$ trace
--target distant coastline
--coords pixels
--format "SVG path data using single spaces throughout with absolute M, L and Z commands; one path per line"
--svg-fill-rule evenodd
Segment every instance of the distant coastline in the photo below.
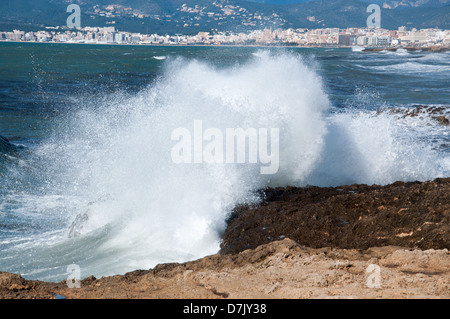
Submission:
M 322 48 L 326 49 L 335 48 L 352 48 L 352 46 L 344 45 L 320 45 L 298 46 L 291 45 L 273 44 L 168 44 L 146 43 L 137 44 L 131 43 L 119 43 L 111 42 L 113 43 L 97 42 L 52 42 L 30 41 L 21 41 L 1 40 L 0 38 L 0 43 L 37 44 L 57 44 L 80 45 L 91 45 L 114 46 L 139 46 L 146 47 L 144 46 L 155 47 L 252 47 L 259 48 L 257 47 L 288 48 Z
M 246 32 L 200 32 L 191 35 L 185 34 L 144 34 L 118 30 L 114 27 L 88 27 L 73 29 L 59 27 L 40 31 L 26 32 L 22 30 L 0 31 L 0 41 L 13 42 L 51 43 L 84 44 L 125 45 L 189 46 L 282 47 L 327 48 L 339 48 L 356 47 L 373 49 L 396 48 L 426 48 L 430 46 L 450 46 L 450 30 L 432 29 L 421 29 L 401 27 L 396 30 L 391 30 L 380 28 L 361 28 L 349 27 L 345 29 L 335 28 L 309 29 L 304 28 L 298 29 L 276 29 L 268 28 Z
M 268 44 L 168 44 L 146 43 L 122 43 L 88 42 L 54 42 L 32 41 L 23 41 L 1 40 L 0 38 L 0 43 L 34 44 L 47 44 L 90 45 L 113 46 L 144 46 L 153 47 L 227 47 L 272 48 L 293 48 L 316 49 L 320 48 L 325 49 L 341 49 L 358 47 L 360 46 L 344 45 L 310 45 L 306 46 L 296 45 Z M 403 49 L 412 52 L 416 51 L 439 52 L 450 52 L 450 45 L 440 45 L 432 44 L 434 45 L 422 46 L 409 46 L 387 47 L 361 47 L 361 52 L 379 52 L 386 51 L 395 52 Z

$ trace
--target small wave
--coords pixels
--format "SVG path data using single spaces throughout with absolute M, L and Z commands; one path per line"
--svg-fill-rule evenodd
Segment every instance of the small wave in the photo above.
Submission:
M 364 51 L 364 47 L 358 46 L 353 46 L 352 49 L 353 52 L 360 52 Z
M 422 62 L 426 62 L 437 63 L 446 64 L 446 65 L 450 64 L 450 55 L 447 53 L 428 53 L 430 54 L 425 54 L 418 57 L 418 60 Z
M 166 56 L 154 56 L 152 57 L 156 60 L 165 60 L 166 58 Z
M 265 58 L 269 56 L 269 53 L 268 52 L 263 50 L 258 50 L 260 51 L 254 52 L 253 51 L 252 55 L 259 58 Z
M 428 180 L 448 176 L 450 169 L 449 157 L 445 145 L 448 141 L 446 133 L 447 126 L 439 125 L 438 121 L 425 113 L 420 116 L 405 116 L 406 108 L 396 113 L 387 108 L 383 110 L 347 110 L 331 115 L 328 119 L 328 133 L 325 139 L 326 147 L 321 159 L 310 177 L 309 184 L 321 186 L 338 185 L 355 183 L 370 184 L 387 184 L 399 180 Z
M 5 138 L 3 138 L 0 134 L 0 151 L 1 153 L 5 153 L 9 146 L 10 145 L 8 140 Z
M 394 51 L 390 50 L 385 50 L 381 51 L 381 53 L 395 55 L 402 56 L 406 56 L 410 54 L 406 49 L 400 48 Z
M 17 151 L 21 147 L 13 144 L 6 138 L 0 135 L 0 154 L 10 154 Z
M 370 66 L 369 68 L 380 71 L 399 71 L 407 73 L 414 72 L 425 72 L 430 73 L 441 72 L 445 72 L 450 71 L 450 66 L 442 65 L 434 65 L 426 64 L 414 61 L 415 62 L 407 62 L 396 64 L 376 66 Z

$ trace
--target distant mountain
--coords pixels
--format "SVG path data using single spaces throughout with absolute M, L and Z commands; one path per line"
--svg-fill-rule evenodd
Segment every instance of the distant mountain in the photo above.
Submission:
M 355 0 L 339 0 L 331 1 L 323 0 L 286 6 L 283 15 L 293 27 L 305 27 L 309 28 L 328 27 L 337 27 L 342 28 L 354 26 L 357 27 L 366 27 L 367 19 L 370 14 L 366 12 L 368 3 L 374 3 L 373 0 L 363 2 Z M 381 6 L 381 27 L 391 29 L 396 29 L 400 26 L 407 26 L 419 28 L 435 28 L 450 29 L 450 6 L 442 6 L 438 8 L 430 7 L 401 7 L 394 9 L 386 8 Z
M 371 4 L 377 4 L 387 9 L 393 9 L 399 7 L 435 7 L 435 8 L 444 6 L 450 4 L 450 0 L 360 0 L 364 2 Z M 316 1 L 318 0 L 247 0 L 247 1 L 263 3 L 270 4 L 285 4 L 302 3 Z
M 0 30 L 22 29 L 26 31 L 41 29 L 48 26 L 64 26 L 69 15 L 66 11 L 68 5 L 74 3 L 79 4 L 82 12 L 82 26 L 115 26 L 118 30 L 146 33 L 173 34 L 179 33 L 192 34 L 201 31 L 219 30 L 224 31 L 242 31 L 267 28 L 289 28 L 364 27 L 369 13 L 365 12 L 369 3 L 380 4 L 382 17 L 381 27 L 395 29 L 402 25 L 420 28 L 435 28 L 450 29 L 450 0 L 308 0 L 149 0 L 0 0 Z
M 407 8 L 437 8 L 445 6 L 450 4 L 450 0 L 361 0 L 365 2 L 377 4 L 381 6 L 386 9 Z

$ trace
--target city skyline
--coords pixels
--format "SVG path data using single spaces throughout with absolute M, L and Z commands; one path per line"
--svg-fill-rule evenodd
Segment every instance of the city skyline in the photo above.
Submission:
M 214 32 L 200 32 L 194 35 L 173 34 L 169 35 L 135 33 L 118 30 L 113 26 L 109 27 L 86 27 L 75 29 L 69 29 L 65 27 L 48 27 L 43 30 L 35 32 L 28 32 L 17 30 L 10 32 L 0 31 L 0 41 L 42 42 L 51 43 L 117 44 L 152 45 L 279 45 L 302 46 L 362 46 L 385 47 L 405 45 L 419 46 L 430 45 L 450 45 L 450 30 L 432 29 L 419 29 L 407 27 L 401 27 L 396 30 L 392 30 L 381 28 L 326 28 L 310 29 L 306 28 L 294 29 L 274 29 L 268 28 L 245 32 L 220 31 Z
M 66 25 L 66 20 L 75 13 L 67 10 L 69 6 L 78 6 L 78 21 L 81 27 L 90 26 L 104 27 L 113 26 L 117 29 L 135 33 L 145 33 L 172 34 L 179 33 L 193 35 L 199 32 L 223 31 L 246 32 L 268 28 L 294 29 L 301 28 L 315 29 L 322 28 L 367 27 L 367 20 L 371 15 L 368 6 L 379 5 L 382 28 L 395 30 L 402 26 L 413 27 L 420 29 L 431 28 L 450 29 L 448 18 L 450 6 L 437 0 L 423 1 L 418 4 L 413 1 L 400 1 L 338 0 L 310 1 L 285 5 L 237 0 L 174 0 L 169 2 L 164 0 L 151 0 L 143 2 L 136 0 L 122 0 L 114 2 L 90 0 L 65 2 L 56 0 L 47 1 L 37 0 L 25 0 L 18 2 L 8 0 L 0 4 L 0 30 L 8 31 L 19 30 L 36 32 L 45 28 Z M 440 4 L 431 5 L 433 1 Z

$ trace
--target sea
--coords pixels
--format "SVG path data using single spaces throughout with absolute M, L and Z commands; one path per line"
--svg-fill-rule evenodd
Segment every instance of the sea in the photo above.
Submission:
M 232 209 L 241 204 L 256 204 L 263 199 L 261 190 L 267 187 L 302 186 L 337 186 L 350 184 L 385 185 L 398 181 L 425 181 L 450 176 L 450 128 L 445 119 L 450 119 L 450 52 L 395 51 L 366 52 L 353 48 L 310 48 L 104 45 L 31 43 L 0 43 L 0 270 L 21 274 L 24 278 L 55 282 L 64 281 L 75 264 L 81 278 L 109 276 L 152 267 L 162 263 L 187 261 L 218 253 L 222 236 Z M 177 163 L 173 160 L 174 131 L 195 132 L 194 121 L 201 121 L 204 129 L 223 132 L 230 128 L 278 129 L 279 135 L 277 147 L 279 170 L 273 174 L 261 174 L 260 166 L 253 162 Z

